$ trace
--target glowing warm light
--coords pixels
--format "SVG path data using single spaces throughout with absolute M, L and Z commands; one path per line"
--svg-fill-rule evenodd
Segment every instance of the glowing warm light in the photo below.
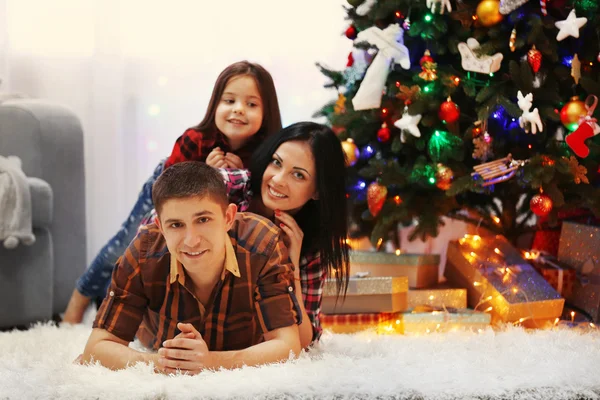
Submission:
M 401 255 L 401 250 L 399 249 L 398 248 L 395 252 L 396 255 L 399 256 Z
M 483 311 L 485 312 L 489 312 L 493 310 L 493 307 L 491 306 L 487 308 Z
M 590 323 L 590 325 L 589 323 L 590 327 L 595 328 L 596 327 L 594 323 Z
M 481 286 L 481 283 L 479 282 L 473 282 L 473 286 L 476 287 Z
M 429 300 L 434 300 L 435 296 L 431 295 L 429 296 Z
M 486 297 L 485 300 L 485 301 L 489 301 L 492 300 L 493 296 L 489 295 L 491 296 Z
M 501 254 L 501 251 L 497 248 L 495 248 L 494 251 L 496 254 Z
M 383 241 L 383 238 L 379 238 L 377 242 L 377 247 L 379 248 L 381 245 Z
M 470 254 L 472 257 L 476 257 L 476 253 L 472 252 L 470 252 Z
M 556 318 L 554 322 L 554 325 L 557 325 L 559 323 L 560 319 L 558 318 Z
M 400 319 L 396 320 L 396 324 L 400 324 L 400 320 L 398 320 Z
M 397 205 L 400 205 L 402 202 L 402 200 L 400 196 L 398 195 L 394 197 L 394 200 Z
M 385 108 L 383 108 L 382 111 L 383 114 L 385 114 L 389 111 Z
M 396 87 L 400 87 L 400 83 L 398 80 L 396 83 Z
M 512 290 L 512 291 L 515 295 L 518 291 L 518 288 L 517 287 L 513 287 Z
M 497 224 L 501 223 L 500 222 L 500 218 L 496 216 L 492 216 L 492 220 Z

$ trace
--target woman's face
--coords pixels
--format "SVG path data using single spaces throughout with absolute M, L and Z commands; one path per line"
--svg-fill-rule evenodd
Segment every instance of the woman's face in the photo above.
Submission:
M 264 173 L 261 188 L 261 196 L 264 204 L 268 209 L 286 211 L 293 214 L 305 205 L 311 199 L 316 199 L 316 171 L 314 158 L 309 143 L 304 141 L 289 141 L 280 145 L 273 155 L 271 160 Z

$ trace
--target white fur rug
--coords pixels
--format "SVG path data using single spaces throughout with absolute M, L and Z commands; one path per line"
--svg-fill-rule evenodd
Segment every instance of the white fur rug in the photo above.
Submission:
M 508 399 L 600 399 L 600 332 L 583 333 L 571 330 L 527 332 L 516 327 L 503 332 L 436 334 L 425 336 L 377 336 L 371 332 L 353 335 L 334 335 L 326 332 L 318 347 L 295 361 L 256 368 L 246 368 L 230 371 L 206 372 L 196 376 L 164 376 L 153 373 L 150 367 L 141 364 L 122 371 L 111 371 L 98 365 L 88 366 L 73 365 L 72 361 L 83 349 L 91 328 L 87 325 L 68 326 L 38 325 L 28 330 L 0 333 L 0 399 L 155 399 L 238 398 L 269 399 L 273 398 L 330 399 L 377 398 L 410 399 L 497 398 Z

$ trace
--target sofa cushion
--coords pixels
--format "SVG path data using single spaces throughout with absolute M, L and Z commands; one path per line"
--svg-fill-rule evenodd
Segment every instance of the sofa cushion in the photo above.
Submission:
M 29 177 L 27 178 L 30 188 L 32 212 L 32 224 L 34 228 L 49 228 L 52 221 L 53 199 L 53 194 L 52 189 L 48 183 L 41 179 L 33 177 Z

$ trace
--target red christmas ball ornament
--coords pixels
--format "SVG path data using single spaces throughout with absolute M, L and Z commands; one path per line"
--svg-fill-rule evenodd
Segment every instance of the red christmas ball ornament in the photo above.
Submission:
M 348 56 L 348 60 L 346 65 L 347 67 L 351 67 L 353 65 L 354 61 L 353 55 L 351 51 Z
M 378 131 L 377 135 L 377 139 L 382 143 L 385 143 L 389 141 L 391 135 L 390 134 L 390 129 L 388 128 L 386 123 L 384 122 L 381 127 Z
M 451 123 L 455 122 L 459 119 L 460 115 L 460 111 L 458 105 L 452 101 L 450 97 L 448 97 L 447 101 L 443 102 L 440 106 L 438 115 L 440 119 L 446 123 Z
M 350 25 L 352 26 L 348 27 L 345 33 L 345 34 L 348 39 L 353 40 L 356 38 L 357 34 L 357 30 L 355 26 L 354 25 Z
M 534 44 L 531 49 L 528 51 L 527 55 L 527 59 L 528 63 L 532 69 L 533 72 L 536 73 L 538 72 L 541 66 L 542 58 L 542 53 L 538 50 L 536 48 Z
M 368 208 L 372 216 L 375 217 L 379 214 L 384 204 L 387 197 L 388 192 L 387 187 L 376 182 L 372 182 L 369 186 L 367 190 L 367 198 Z
M 531 199 L 530 204 L 531 211 L 535 214 L 541 217 L 547 216 L 551 211 L 553 207 L 553 203 L 551 199 L 548 195 L 541 193 L 542 194 L 537 194 Z

